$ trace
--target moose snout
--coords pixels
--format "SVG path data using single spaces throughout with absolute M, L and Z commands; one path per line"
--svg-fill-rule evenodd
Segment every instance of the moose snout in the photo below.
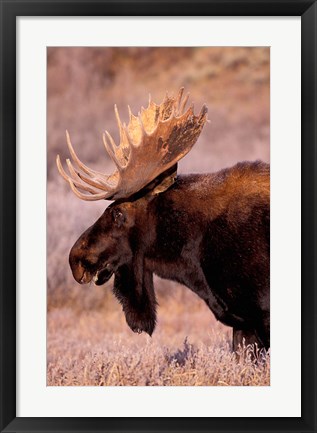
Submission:
M 69 255 L 69 264 L 71 268 L 73 276 L 76 281 L 81 284 L 85 284 L 89 283 L 92 279 L 95 273 L 97 268 L 98 258 L 98 252 L 92 245 L 87 249 L 86 231 L 75 243 L 71 249 Z
M 74 278 L 77 282 L 81 284 L 85 284 L 90 282 L 92 277 L 86 267 L 83 266 L 82 262 L 78 253 L 77 249 L 73 247 L 70 252 L 69 257 L 69 264 Z
M 70 260 L 70 265 L 74 279 L 79 283 L 82 284 L 86 284 L 90 282 L 91 280 L 91 276 L 82 265 L 80 262 L 76 263 L 77 264 L 72 264 Z

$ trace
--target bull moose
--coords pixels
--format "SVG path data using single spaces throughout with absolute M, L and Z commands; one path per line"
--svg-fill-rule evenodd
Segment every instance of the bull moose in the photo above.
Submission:
M 177 175 L 177 162 L 188 153 L 197 140 L 207 119 L 207 106 L 203 106 L 199 114 L 195 116 L 193 105 L 186 109 L 188 98 L 181 89 L 176 97 L 167 96 L 159 106 L 150 100 L 147 108 L 134 117 L 129 107 L 129 125 L 121 122 L 116 106 L 115 110 L 120 136 L 120 144 L 116 145 L 108 131 L 103 136 L 104 146 L 117 168 L 112 175 L 106 175 L 89 168 L 80 161 L 73 148 L 69 136 L 66 131 L 68 148 L 74 164 L 67 158 L 68 174 L 64 171 L 58 154 L 56 162 L 60 173 L 80 199 L 87 200 L 105 199 L 114 201 L 104 212 L 99 219 L 80 236 L 70 251 L 69 262 L 75 280 L 82 285 L 93 281 L 97 285 L 102 285 L 114 274 L 113 292 L 121 304 L 129 327 L 135 332 L 152 334 L 156 324 L 156 309 L 157 305 L 153 283 L 153 273 L 163 278 L 179 282 L 190 289 L 203 299 L 219 321 L 233 328 L 233 349 L 236 350 L 244 338 L 247 344 L 256 342 L 262 348 L 270 348 L 270 290 L 269 286 L 270 264 L 270 186 L 269 164 L 261 162 L 240 162 L 233 166 L 212 174 Z

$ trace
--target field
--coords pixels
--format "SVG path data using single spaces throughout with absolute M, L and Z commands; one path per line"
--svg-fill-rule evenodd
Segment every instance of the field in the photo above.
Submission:
M 101 135 L 105 128 L 117 138 L 113 107 L 116 102 L 124 120 L 127 115 L 126 105 L 130 103 L 132 111 L 137 112 L 141 106 L 146 104 L 149 91 L 156 102 L 161 101 L 166 90 L 175 93 L 182 85 L 190 92 L 198 111 L 203 102 L 208 104 L 210 121 L 191 153 L 180 163 L 180 172 L 212 172 L 242 160 L 269 159 L 269 48 L 236 48 L 153 49 L 67 48 L 49 48 L 48 53 L 48 130 L 47 243 L 48 247 L 47 310 L 47 384 L 51 386 L 132 386 L 154 385 L 159 386 L 266 386 L 270 384 L 270 354 L 257 353 L 253 347 L 242 348 L 240 356 L 231 353 L 231 329 L 219 323 L 201 300 L 186 288 L 174 283 L 156 278 L 155 285 L 158 301 L 158 324 L 153 336 L 134 334 L 126 325 L 123 313 L 111 290 L 113 280 L 101 287 L 78 285 L 72 277 L 68 264 L 69 250 L 80 234 L 96 220 L 108 203 L 104 202 L 87 203 L 76 198 L 58 175 L 55 165 L 56 153 L 66 158 L 65 129 L 69 130 L 74 145 L 83 161 L 88 165 L 110 173 L 112 166 L 103 149 Z
M 145 334 L 133 334 L 126 325 L 118 303 L 112 299 L 110 293 L 105 293 L 106 303 L 102 309 L 77 312 L 70 308 L 55 309 L 48 314 L 48 385 L 87 385 L 94 386 L 129 385 L 186 386 L 213 385 L 217 386 L 270 385 L 270 357 L 258 354 L 257 362 L 251 358 L 253 348 L 244 349 L 245 353 L 240 362 L 230 351 L 231 330 L 218 323 L 199 299 L 182 287 L 173 287 L 173 293 L 165 296 L 163 282 L 158 292 L 160 305 L 158 326 L 152 337 Z M 110 286 L 103 289 L 110 292 Z

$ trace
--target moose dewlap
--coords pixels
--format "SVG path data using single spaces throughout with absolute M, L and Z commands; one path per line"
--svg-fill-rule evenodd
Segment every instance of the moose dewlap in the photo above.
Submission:
M 233 328 L 233 349 L 237 348 L 244 338 L 246 343 L 257 343 L 259 347 L 270 348 L 270 287 L 269 282 L 270 268 L 270 180 L 269 165 L 262 162 L 242 162 L 213 174 L 177 175 L 177 162 L 190 151 L 197 140 L 207 119 L 207 108 L 205 104 L 197 116 L 192 105 L 186 110 L 188 95 L 184 98 L 182 88 L 175 98 L 167 95 L 161 104 L 157 105 L 150 100 L 148 107 L 135 116 L 129 110 L 130 120 L 128 125 L 121 122 L 115 106 L 115 111 L 120 134 L 120 144 L 116 145 L 109 133 L 103 135 L 106 150 L 116 165 L 115 173 L 107 175 L 88 168 L 77 157 L 67 132 L 67 143 L 73 162 L 67 160 L 69 175 L 65 172 L 57 155 L 57 168 L 77 196 L 84 200 L 115 200 L 97 221 L 81 235 L 70 251 L 69 261 L 75 280 L 83 285 L 93 280 L 98 285 L 104 284 L 114 274 L 114 293 L 122 305 L 128 325 L 135 332 L 153 333 L 156 322 L 156 301 L 153 283 L 153 272 L 161 277 L 182 283 L 202 298 L 218 320 Z

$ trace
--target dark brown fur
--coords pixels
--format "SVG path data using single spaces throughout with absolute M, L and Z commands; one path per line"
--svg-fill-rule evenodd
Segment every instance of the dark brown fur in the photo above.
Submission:
M 83 233 L 70 251 L 70 264 L 75 278 L 78 282 L 87 283 L 100 270 L 97 284 L 101 284 L 115 274 L 114 291 L 123 308 L 128 325 L 136 332 L 144 331 L 151 335 L 156 324 L 156 302 L 153 284 L 153 272 L 163 278 L 180 282 L 192 290 L 205 301 L 218 320 L 234 329 L 234 350 L 244 337 L 249 341 L 255 341 L 262 347 L 268 348 L 270 344 L 269 258 L 270 254 L 270 191 L 269 165 L 258 161 L 253 163 L 243 162 L 214 174 L 196 174 L 178 177 L 176 182 L 165 192 L 155 196 L 147 194 L 137 200 L 111 204 L 91 228 Z

